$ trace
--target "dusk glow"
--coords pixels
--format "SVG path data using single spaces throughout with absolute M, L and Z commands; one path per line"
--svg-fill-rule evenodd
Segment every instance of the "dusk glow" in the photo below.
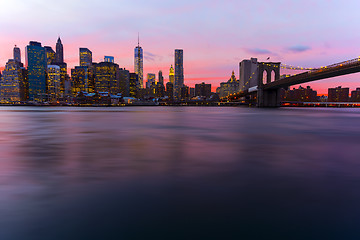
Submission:
M 76 1 L 66 0 L 61 2 L 40 0 L 14 0 L 3 1 L 0 10 L 0 66 L 4 66 L 8 59 L 12 58 L 12 49 L 15 44 L 21 48 L 23 63 L 25 59 L 25 46 L 32 40 L 54 47 L 58 36 L 61 36 L 64 46 L 65 61 L 70 69 L 79 63 L 79 47 L 85 47 L 93 51 L 93 60 L 98 63 L 106 55 L 115 56 L 115 63 L 133 72 L 133 50 L 137 43 L 137 36 L 140 32 L 140 42 L 144 52 L 144 77 L 148 73 L 156 73 L 160 70 L 164 71 L 165 82 L 168 82 L 168 71 L 174 60 L 174 49 L 179 48 L 184 50 L 184 66 L 185 84 L 191 86 L 202 81 L 211 83 L 213 88 L 230 78 L 232 70 L 239 76 L 239 61 L 255 57 L 264 62 L 269 56 L 271 61 L 278 61 L 291 65 L 309 67 L 320 67 L 358 57 L 360 53 L 359 39 L 360 34 L 357 30 L 359 1 L 352 0 L 345 3 L 340 1 L 271 1 L 198 1 L 113 1 Z M 339 85 L 355 88 L 360 86 L 360 74 L 355 74 L 335 79 L 327 79 L 309 84 L 321 93 L 327 93 L 327 88 Z

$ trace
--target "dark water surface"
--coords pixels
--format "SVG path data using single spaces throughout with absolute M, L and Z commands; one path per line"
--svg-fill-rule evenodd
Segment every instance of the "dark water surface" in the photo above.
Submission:
M 263 109 L 199 107 L 68 108 L 64 107 L 0 107 L 0 240 L 121 239 L 360 239 L 360 109 Z

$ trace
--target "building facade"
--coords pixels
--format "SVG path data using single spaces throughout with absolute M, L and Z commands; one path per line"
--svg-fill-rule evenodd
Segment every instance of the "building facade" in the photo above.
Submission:
M 107 92 L 110 94 L 115 95 L 120 92 L 119 85 L 119 78 L 120 80 L 119 71 L 119 65 L 114 63 L 108 62 L 101 62 L 94 65 L 94 77 L 95 91 L 100 93 L 101 92 Z
M 26 72 L 25 68 L 21 67 L 20 63 L 11 58 L 6 64 L 5 69 L 2 73 L 0 79 L 0 102 L 5 103 L 19 103 L 27 100 L 28 94 L 28 88 Z
M 349 100 L 349 88 L 342 88 L 340 85 L 339 87 L 333 88 L 329 88 L 328 91 L 328 102 L 348 102 Z
M 175 75 L 173 65 L 171 65 L 169 72 L 169 83 L 170 81 L 173 85 L 175 81 L 174 78 L 175 80 Z
M 139 45 L 139 41 L 137 47 L 135 47 L 134 54 L 134 72 L 138 75 L 139 83 L 139 88 L 143 88 L 143 50 Z
M 230 79 L 226 82 L 224 82 L 220 83 L 220 87 L 218 87 L 216 91 L 220 98 L 222 97 L 226 97 L 232 94 L 239 92 L 240 84 L 239 80 L 236 79 L 234 71 L 233 71 Z
M 28 71 L 29 95 L 29 101 L 36 101 L 41 102 L 45 101 L 46 97 L 46 78 L 47 64 L 46 59 L 45 50 L 39 42 L 31 41 L 26 48 L 26 63 Z
M 243 60 L 243 61 L 239 63 L 239 70 L 240 74 L 239 81 L 239 91 L 241 91 L 258 85 L 258 65 L 257 58 L 252 58 L 249 60 Z
M 183 50 L 181 49 L 176 49 L 175 52 L 175 67 L 174 86 L 174 95 L 175 99 L 179 100 L 181 92 L 180 93 L 181 88 L 184 84 L 184 77 L 183 58 Z
M 58 63 L 63 63 L 64 61 L 64 56 L 63 45 L 61 41 L 60 37 L 59 37 L 56 44 L 56 49 L 55 62 Z
M 48 101 L 53 102 L 55 102 L 59 100 L 60 96 L 60 67 L 56 65 L 48 65 L 47 68 L 47 85 Z
M 21 53 L 20 48 L 19 48 L 15 45 L 14 49 L 13 50 L 13 58 L 16 62 L 21 63 Z
M 209 98 L 211 95 L 211 84 L 205 84 L 204 82 L 200 84 L 195 84 L 195 96 L 204 97 Z
M 85 66 L 90 67 L 92 64 L 92 52 L 87 48 L 79 48 L 79 59 L 80 63 L 79 61 L 80 66 Z

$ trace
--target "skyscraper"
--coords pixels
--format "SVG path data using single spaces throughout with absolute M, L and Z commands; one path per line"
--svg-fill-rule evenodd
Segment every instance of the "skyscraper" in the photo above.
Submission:
M 139 38 L 138 40 L 138 45 L 139 46 L 135 47 L 134 56 L 134 72 L 139 75 L 138 76 L 140 87 L 141 88 L 143 88 L 143 51 L 141 47 L 139 45 Z
M 169 71 L 169 83 L 170 81 L 173 85 L 174 83 L 174 69 L 172 64 L 171 67 Z
M 18 103 L 22 101 L 27 101 L 27 85 L 25 73 L 25 68 L 21 67 L 21 63 L 10 58 L 6 64 L 5 69 L 0 77 L 0 102 L 9 103 Z
M 158 74 L 158 83 L 162 85 L 164 84 L 164 80 L 162 71 L 160 70 Z
M 59 37 L 56 44 L 56 57 L 55 59 L 56 63 L 63 63 L 64 61 L 63 47 L 60 37 Z
M 44 101 L 46 96 L 46 75 L 47 65 L 46 61 L 45 50 L 39 42 L 31 41 L 26 48 L 26 63 L 28 70 L 29 94 L 29 100 L 34 101 Z
M 14 59 L 16 62 L 21 63 L 21 53 L 20 48 L 18 48 L 15 44 L 14 50 L 13 48 L 13 53 Z
M 155 81 L 156 75 L 152 73 L 148 73 L 147 75 L 147 79 L 146 88 L 150 88 L 152 84 L 155 84 Z
M 46 55 L 47 63 L 47 65 L 52 65 L 55 61 L 55 51 L 51 48 L 53 47 L 48 46 L 44 46 Z
M 56 65 L 48 65 L 47 68 L 48 80 L 47 78 L 48 85 L 47 83 L 48 100 L 51 102 L 55 102 L 59 99 L 60 95 L 60 67 Z
M 179 88 L 183 86 L 184 82 L 184 77 L 183 60 L 183 50 L 181 49 L 176 49 L 175 52 L 175 82 L 174 86 L 175 88 Z
M 92 65 L 92 52 L 87 48 L 80 48 L 79 51 L 80 66 L 88 66 L 88 67 Z

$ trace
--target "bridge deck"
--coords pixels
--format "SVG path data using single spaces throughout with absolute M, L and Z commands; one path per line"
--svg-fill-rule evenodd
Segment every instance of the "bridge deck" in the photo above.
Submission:
M 285 88 L 290 86 L 304 83 L 312 81 L 324 79 L 353 73 L 360 72 L 360 61 L 356 61 L 346 64 L 342 64 L 331 67 L 322 68 L 315 71 L 310 71 L 299 74 L 289 77 L 278 80 L 264 85 L 264 90 L 272 89 Z

